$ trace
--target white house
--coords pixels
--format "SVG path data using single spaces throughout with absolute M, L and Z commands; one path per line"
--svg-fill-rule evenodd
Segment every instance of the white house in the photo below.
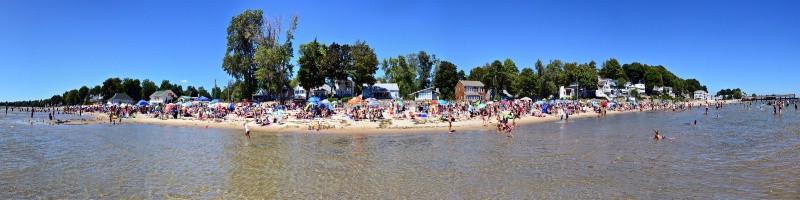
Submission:
M 694 92 L 694 99 L 697 100 L 702 100 L 709 101 L 713 100 L 713 96 L 706 92 L 707 91 L 700 90 L 698 90 Z
M 377 83 L 371 86 L 363 83 L 362 90 L 362 98 L 388 99 L 398 99 L 400 98 L 398 85 L 395 83 Z
M 313 90 L 309 91 L 308 95 L 312 97 L 327 98 L 330 93 L 331 95 L 332 88 L 328 85 L 322 85 L 322 86 L 313 89 Z M 308 98 L 306 95 L 307 90 L 299 85 L 301 84 L 297 84 L 293 89 L 294 97 L 296 100 L 300 99 L 304 100 Z
M 101 103 L 103 99 L 103 96 L 99 94 L 95 95 L 89 95 L 89 98 L 90 102 Z
M 420 101 L 429 100 L 438 99 L 439 93 L 439 92 L 438 88 L 431 87 L 422 90 L 411 93 L 415 97 L 415 101 Z
M 559 89 L 559 99 L 570 99 L 575 95 L 575 91 L 574 88 L 570 88 L 568 87 L 560 86 Z
M 152 104 L 162 104 L 171 103 L 174 99 L 178 97 L 173 91 L 169 90 L 161 90 L 155 92 L 149 96 L 150 99 L 149 103 Z
M 108 100 L 109 103 L 117 103 L 121 104 L 124 103 L 131 104 L 133 101 L 133 99 L 128 95 L 124 93 L 116 93 L 113 97 Z
M 347 97 L 351 97 L 353 96 L 354 88 L 354 82 L 351 80 L 338 80 L 335 82 L 336 90 L 333 94 L 333 96 L 338 98 Z M 331 91 L 330 88 L 329 86 L 329 91 Z
M 610 99 L 615 98 L 617 94 L 616 90 L 617 86 L 617 81 L 615 80 L 602 78 L 598 75 L 598 88 L 595 93 L 596 98 L 597 97 Z

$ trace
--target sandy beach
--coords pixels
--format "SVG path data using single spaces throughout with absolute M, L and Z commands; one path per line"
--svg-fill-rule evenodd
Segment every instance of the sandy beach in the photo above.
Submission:
M 448 131 L 448 123 L 437 118 L 397 119 L 385 119 L 374 122 L 362 121 L 356 121 L 338 116 L 334 117 L 313 120 L 330 127 L 308 130 L 308 126 L 312 120 L 292 119 L 284 120 L 282 125 L 274 124 L 266 126 L 258 125 L 253 118 L 237 118 L 220 122 L 214 122 L 210 120 L 198 120 L 194 118 L 162 119 L 147 117 L 123 118 L 121 123 L 149 124 L 175 126 L 189 126 L 205 128 L 215 128 L 243 130 L 246 123 L 251 129 L 251 133 L 312 133 L 335 134 L 371 134 L 394 133 L 444 132 Z M 497 120 L 492 118 L 488 126 L 483 126 L 483 121 L 479 115 L 470 119 L 458 119 L 452 123 L 452 129 L 456 132 L 470 130 L 494 130 Z M 561 115 L 548 115 L 544 117 L 527 116 L 516 119 L 516 125 L 521 125 L 559 121 Z M 93 116 L 97 120 L 90 120 L 88 124 L 109 124 L 108 115 L 101 113 L 83 113 Z M 573 119 L 578 118 L 597 117 L 597 113 L 587 112 L 568 116 Z M 618 114 L 634 112 L 639 112 L 639 110 L 615 111 L 608 111 L 608 117 Z

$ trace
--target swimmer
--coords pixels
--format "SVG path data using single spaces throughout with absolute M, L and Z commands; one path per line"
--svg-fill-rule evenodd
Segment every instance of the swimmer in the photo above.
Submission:
M 694 119 L 693 125 L 696 125 L 697 123 L 696 119 L 695 121 Z
M 246 123 L 245 126 L 245 135 L 248 140 L 250 139 L 250 129 L 248 125 Z
M 665 139 L 662 135 L 659 135 L 658 131 L 655 131 L 654 136 L 653 140 L 654 139 L 658 140 Z

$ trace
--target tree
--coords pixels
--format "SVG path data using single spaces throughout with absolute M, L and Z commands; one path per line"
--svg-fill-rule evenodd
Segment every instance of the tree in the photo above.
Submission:
M 283 89 L 287 87 L 294 71 L 294 65 L 290 63 L 294 51 L 292 46 L 293 34 L 297 25 L 298 16 L 294 15 L 286 32 L 286 37 L 284 42 L 280 44 L 278 36 L 282 28 L 281 19 L 277 18 L 273 21 L 266 21 L 266 34 L 263 38 L 263 44 L 258 45 L 254 58 L 257 66 L 255 73 L 256 80 L 258 80 L 258 84 L 261 88 L 265 88 L 272 93 L 279 93 L 279 102 L 285 101 Z M 249 93 L 248 98 L 252 96 L 253 91 L 245 91 Z
M 365 41 L 357 40 L 355 44 L 351 48 L 351 64 L 352 68 L 349 72 L 349 77 L 351 77 L 355 85 L 354 90 L 355 94 L 361 93 L 361 86 L 364 84 L 370 85 L 374 85 L 376 82 L 374 75 L 378 68 L 379 63 L 373 49 L 368 46 Z
M 216 86 L 212 88 L 211 95 L 213 99 L 221 99 L 221 92 L 222 92 L 220 88 L 221 87 Z
M 83 104 L 87 104 L 88 100 L 88 96 L 89 92 L 90 89 L 86 86 L 82 86 L 78 91 L 78 103 Z
M 208 97 L 212 97 L 211 96 L 207 90 L 202 86 L 201 85 L 198 89 L 197 87 L 197 91 L 200 96 Z
M 687 79 L 686 82 L 686 88 L 689 94 L 693 95 L 694 91 L 701 90 L 702 90 L 702 87 L 699 81 L 695 79 Z
M 122 86 L 122 81 L 118 78 L 107 78 L 103 83 L 102 90 L 103 100 L 105 101 L 109 99 L 115 95 L 116 93 L 120 93 L 124 91 L 123 87 Z M 65 96 L 64 94 L 65 98 L 66 100 L 66 94 Z
M 197 97 L 197 96 L 199 93 L 197 89 L 195 87 L 191 86 L 187 86 L 186 90 L 182 93 L 184 96 Z
M 651 94 L 653 94 L 652 89 L 657 86 L 662 88 L 663 84 L 662 76 L 659 70 L 651 67 L 647 69 L 645 73 L 643 78 L 646 88 L 646 93 Z
M 347 80 L 348 70 L 351 63 L 350 46 L 346 44 L 340 45 L 334 42 L 327 49 L 326 59 L 326 63 L 323 67 L 321 71 L 323 75 L 327 80 L 333 91 L 336 91 L 336 81 L 343 80 Z
M 466 80 L 467 78 L 466 79 L 466 74 L 464 70 L 459 70 L 457 74 L 457 79 L 460 80 Z
M 484 67 L 482 66 L 478 66 L 472 69 L 471 69 L 469 74 L 466 78 L 466 80 L 477 81 L 482 81 L 483 77 L 487 74 Z
M 184 95 L 184 91 L 182 86 L 177 84 L 172 84 L 171 89 L 176 95 Z
M 259 45 L 265 45 L 263 31 L 264 27 L 263 10 L 247 10 L 236 16 L 232 17 L 229 27 L 227 29 L 227 47 L 222 66 L 223 70 L 236 79 L 243 82 L 245 86 L 243 94 L 245 98 L 250 98 L 255 90 L 256 83 L 255 72 L 258 68 L 255 61 L 255 52 Z
M 76 105 L 80 103 L 79 91 L 75 89 L 68 91 L 65 96 L 66 96 L 65 100 L 67 105 Z
M 159 86 L 158 90 L 170 90 L 174 89 L 171 87 L 174 85 L 170 84 L 170 81 L 168 80 L 162 80 L 160 87 Z M 181 94 L 176 92 L 176 91 L 172 91 L 175 92 L 180 95 Z
M 381 68 L 385 74 L 384 79 L 392 83 L 397 83 L 400 91 L 399 92 L 401 97 L 412 98 L 408 95 L 418 89 L 415 86 L 414 82 L 416 75 L 416 68 L 413 66 L 408 64 L 405 56 L 399 54 L 397 58 L 390 57 L 389 59 L 384 59 L 381 64 Z
M 540 83 L 539 84 L 539 91 L 534 92 L 541 95 L 543 95 L 542 91 L 541 91 L 544 86 L 544 81 L 541 77 L 545 70 L 545 68 L 543 64 L 540 59 L 537 59 L 537 61 L 535 64 L 536 73 L 539 78 Z
M 563 72 L 563 63 L 559 60 L 551 60 L 545 69 L 545 70 L 541 76 L 541 78 L 544 84 L 541 90 L 541 96 L 557 95 L 558 91 L 558 84 L 563 81 L 559 80 L 562 76 Z
M 148 79 L 144 79 L 141 84 L 141 88 L 142 99 L 148 101 L 150 100 L 150 96 L 158 90 L 158 87 L 155 85 L 156 84 Z
M 125 78 L 122 83 L 123 91 L 125 93 L 135 100 L 141 100 L 142 98 L 142 93 L 141 95 L 142 89 L 141 84 L 139 80 L 135 79 Z
M 54 105 L 59 105 L 57 104 L 63 103 L 64 98 L 62 97 L 64 96 L 59 95 L 55 95 L 50 98 L 50 102 Z M 7 103 L 6 105 L 8 105 Z
M 631 83 L 637 83 L 642 80 L 647 69 L 645 66 L 640 63 L 636 62 L 634 62 L 630 64 L 623 64 L 622 68 L 626 75 L 629 79 Z
M 612 79 L 613 80 L 617 80 L 622 77 L 626 76 L 619 63 L 615 58 L 609 58 L 611 59 L 605 61 L 602 66 L 602 67 L 599 72 L 599 75 L 604 78 Z M 620 83 L 618 84 L 624 84 L 624 82 Z
M 306 89 L 306 98 L 311 89 L 319 87 L 325 84 L 325 78 L 321 71 L 326 62 L 325 51 L 326 49 L 315 40 L 305 44 L 300 44 L 299 51 L 300 56 L 298 60 L 299 68 L 297 78 L 300 86 Z
M 437 67 L 434 78 L 433 82 L 433 86 L 439 89 L 442 99 L 455 99 L 455 87 L 458 82 L 457 75 L 457 69 L 456 65 L 446 61 L 442 61 Z
M 498 60 L 494 60 L 489 66 L 487 71 L 489 76 L 487 81 L 491 83 L 489 88 L 492 88 L 492 92 L 493 93 L 489 94 L 490 99 L 495 99 L 495 94 L 502 92 L 500 91 L 503 87 L 502 83 L 504 75 L 503 68 L 503 63 Z M 483 78 L 486 80 L 487 77 Z
M 518 89 L 518 93 L 520 96 L 531 97 L 538 95 L 540 84 L 539 77 L 535 74 L 533 69 L 529 68 L 523 68 L 519 75 L 518 75 L 513 83 L 516 84 L 516 88 Z
M 432 86 L 431 79 L 432 75 L 431 72 L 434 67 L 438 62 L 435 54 L 429 55 L 424 51 L 420 51 L 415 57 L 409 56 L 409 59 L 413 59 L 416 61 L 409 63 L 414 63 L 417 70 L 417 78 L 416 82 L 417 84 L 417 88 L 422 89 L 428 88 Z

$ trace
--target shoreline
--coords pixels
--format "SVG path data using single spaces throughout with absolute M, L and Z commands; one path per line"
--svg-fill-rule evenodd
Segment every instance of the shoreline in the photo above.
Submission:
M 315 119 L 314 121 L 322 121 L 336 128 L 308 130 L 308 124 L 313 120 L 300 120 L 296 119 L 284 120 L 282 125 L 259 126 L 253 119 L 245 119 L 227 120 L 223 122 L 213 122 L 209 120 L 183 119 L 165 119 L 149 118 L 124 118 L 121 123 L 178 126 L 236 130 L 244 132 L 244 125 L 247 124 L 250 128 L 252 133 L 298 133 L 321 134 L 387 134 L 406 133 L 447 132 L 448 123 L 437 119 L 387 119 L 392 124 L 381 126 L 386 119 L 377 122 L 355 121 L 338 117 L 321 119 Z M 488 126 L 483 126 L 483 121 L 479 115 L 470 119 L 459 119 L 452 123 L 452 130 L 456 132 L 474 130 L 495 130 L 496 119 L 489 120 Z M 544 117 L 525 116 L 516 120 L 516 126 L 560 121 L 560 115 L 548 115 Z M 92 120 L 85 124 L 103 124 L 110 123 L 102 119 L 108 119 L 108 115 L 101 113 L 84 113 L 98 119 Z M 568 116 L 573 119 L 597 117 L 597 113 L 587 112 Z M 641 112 L 637 110 L 614 111 L 610 110 L 606 116 L 612 116 L 620 114 Z

